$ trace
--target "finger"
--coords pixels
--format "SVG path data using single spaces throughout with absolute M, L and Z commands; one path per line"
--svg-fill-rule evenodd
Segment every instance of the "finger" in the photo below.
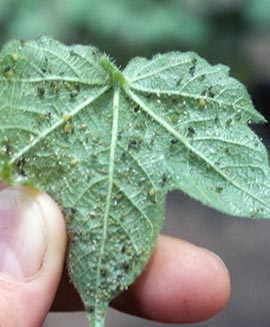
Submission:
M 160 236 L 154 251 L 149 262 L 144 270 L 133 285 L 110 304 L 116 309 L 146 318 L 159 321 L 176 323 L 187 322 L 194 322 L 207 319 L 220 311 L 227 303 L 230 293 L 230 284 L 229 273 L 221 260 L 209 251 L 191 244 L 187 242 L 166 236 Z M 52 309 L 54 311 L 76 311 L 83 310 L 83 305 L 66 272 L 63 276 Z
M 1 326 L 10 327 L 18 326 L 23 327 L 33 327 L 40 326 L 46 315 L 51 305 L 62 273 L 66 244 L 66 230 L 64 221 L 61 212 L 49 196 L 43 193 L 34 193 L 25 189 L 16 189 L 7 187 L 0 191 L 0 312 L 0 322 Z
M 209 251 L 191 244 L 187 242 L 166 236 L 161 236 L 158 241 L 152 256 L 149 262 L 141 275 L 129 289 L 112 302 L 112 306 L 122 311 L 156 321 L 171 323 L 185 323 L 196 322 L 208 319 L 220 311 L 227 303 L 230 293 L 230 280 L 228 271 L 223 262 L 215 255 Z

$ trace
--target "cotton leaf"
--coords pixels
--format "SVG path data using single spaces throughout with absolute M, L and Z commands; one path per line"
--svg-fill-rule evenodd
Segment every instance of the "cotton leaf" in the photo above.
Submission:
M 0 179 L 16 184 L 31 183 L 36 187 L 46 191 L 55 198 L 65 213 L 69 237 L 69 249 L 67 257 L 69 273 L 84 302 L 91 327 L 103 326 L 106 309 L 109 301 L 131 284 L 147 263 L 163 221 L 165 193 L 170 190 L 180 189 L 194 198 L 225 213 L 240 216 L 270 218 L 270 178 L 267 153 L 262 143 L 247 125 L 252 122 L 263 122 L 264 118 L 255 110 L 243 85 L 228 75 L 228 69 L 222 65 L 212 66 L 195 54 L 176 52 L 155 56 L 150 60 L 135 57 L 122 73 L 108 58 L 93 47 L 81 46 L 65 46 L 47 37 L 41 37 L 29 42 L 13 41 L 4 46 L 0 54 Z

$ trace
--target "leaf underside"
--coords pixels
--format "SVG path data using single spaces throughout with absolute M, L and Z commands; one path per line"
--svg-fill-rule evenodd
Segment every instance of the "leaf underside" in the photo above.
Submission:
M 152 250 L 163 221 L 165 193 L 170 190 L 179 189 L 205 204 L 226 213 L 238 216 L 270 218 L 270 179 L 267 151 L 256 135 L 248 128 L 248 123 L 264 122 L 264 118 L 254 109 L 244 85 L 228 76 L 228 68 L 222 65 L 212 66 L 194 53 L 175 52 L 157 55 L 150 60 L 139 58 L 133 59 L 122 73 L 111 61 L 94 47 L 78 46 L 65 46 L 50 38 L 44 36 L 30 42 L 12 41 L 1 50 L 0 58 L 0 178 L 8 182 L 21 183 L 32 182 L 35 187 L 45 190 L 58 201 L 65 213 L 69 236 L 68 268 L 71 277 L 85 304 L 91 326 L 103 326 L 106 307 L 111 299 L 133 282 L 146 263 Z

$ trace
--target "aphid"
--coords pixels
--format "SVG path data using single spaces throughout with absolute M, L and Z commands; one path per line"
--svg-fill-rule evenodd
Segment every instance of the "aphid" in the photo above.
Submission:
M 138 184 L 139 186 L 143 184 L 146 180 L 146 179 L 147 178 L 143 177 L 139 179 Z
M 90 211 L 89 215 L 91 218 L 95 218 L 96 216 L 96 212 L 94 211 Z
M 125 160 L 127 156 L 127 154 L 125 150 L 123 150 L 121 156 L 122 159 Z
M 256 217 L 257 213 L 257 210 L 254 210 L 250 212 L 250 217 L 252 218 Z
M 126 253 L 126 245 L 124 244 L 121 249 L 121 253 L 123 254 Z
M 138 112 L 140 110 L 140 106 L 138 105 L 136 106 L 135 106 L 133 110 L 135 111 L 133 112 Z
M 37 89 L 38 93 L 38 94 L 40 97 L 44 96 L 45 92 L 45 88 L 41 85 L 38 85 Z
M 175 123 L 179 121 L 179 117 L 180 116 L 174 115 L 171 117 L 171 121 Z
M 100 273 L 102 277 L 106 277 L 107 275 L 107 269 L 105 268 L 101 268 L 100 271 Z
M 64 132 L 67 133 L 70 131 L 71 127 L 71 124 L 68 120 L 67 122 L 64 126 Z
M 82 124 L 81 125 L 81 129 L 85 130 L 86 129 L 88 128 L 88 124 L 84 123 Z
M 180 99 L 176 96 L 172 96 L 171 100 L 173 104 L 177 104 L 179 100 Z
M 71 213 L 74 215 L 77 211 L 77 209 L 75 208 L 70 208 Z
M 28 143 L 31 144 L 33 142 L 34 138 L 34 137 L 31 133 Z
M 215 189 L 215 190 L 217 193 L 221 193 L 223 191 L 223 187 L 219 186 L 218 185 Z
M 138 145 L 138 141 L 136 140 L 129 140 L 128 144 L 128 148 L 136 147 Z
M 68 121 L 70 117 L 70 115 L 68 114 L 64 114 L 63 113 L 62 118 L 64 121 Z
M 171 145 L 172 143 L 173 145 L 178 143 L 179 141 L 180 140 L 176 138 L 172 138 L 170 141 Z
M 182 78 L 180 76 L 176 83 L 176 86 L 180 86 L 181 82 L 182 82 Z
M 228 127 L 232 124 L 232 120 L 230 117 L 226 122 L 227 127 Z
M 7 73 L 12 69 L 11 66 L 10 67 L 9 65 L 4 68 L 4 73 Z
M 61 82 L 57 84 L 53 81 L 51 82 L 54 83 L 54 89 L 57 94 L 60 90 L 62 85 L 62 83 Z
M 238 113 L 235 114 L 235 117 L 236 121 L 240 121 L 242 118 L 242 114 L 240 110 L 236 112 Z
M 130 265 L 126 262 L 122 264 L 122 268 L 126 271 L 128 271 L 130 267 Z
M 207 90 L 203 90 L 201 93 L 202 96 L 206 96 L 207 94 Z
M 164 186 L 165 186 L 165 185 L 167 181 L 167 176 L 164 172 L 162 176 L 162 181 L 161 185 Z
M 64 83 L 66 84 L 64 84 L 67 90 L 70 90 L 71 86 L 71 84 L 67 82 Z
M 5 147 L 5 152 L 7 156 L 10 156 L 12 151 L 11 150 L 12 148 L 10 144 L 6 144 Z
M 6 66 L 3 70 L 4 73 L 6 77 L 11 77 L 13 75 L 13 71 L 11 66 L 7 65 L 9 66 Z
M 156 203 L 156 195 L 155 197 L 156 193 L 156 190 L 153 188 L 151 188 L 148 193 L 148 200 L 153 203 Z
M 72 99 L 78 96 L 79 93 L 77 93 L 79 92 L 75 90 L 71 92 L 70 95 L 70 96 Z
M 152 198 L 155 196 L 155 192 L 156 193 L 154 188 L 151 188 L 148 193 L 149 197 Z
M 41 68 L 42 73 L 46 73 L 47 71 L 47 69 L 45 68 Z
M 56 85 L 55 81 L 50 81 L 50 85 L 49 83 L 50 88 L 55 88 L 56 86 Z
M 70 164 L 71 162 L 71 166 L 72 164 L 73 166 L 77 164 L 78 162 L 79 161 L 75 158 L 73 158 L 72 160 L 71 158 Z
M 205 74 L 203 74 L 199 76 L 199 80 L 202 81 L 205 79 Z
M 65 215 L 68 219 L 72 220 L 71 219 L 73 220 L 74 219 L 74 215 L 75 215 L 77 211 L 76 208 L 70 207 L 72 208 L 68 207 L 70 208 L 66 208 L 64 209 L 65 213 Z M 73 231 L 74 233 L 74 230 Z
M 73 50 L 71 50 L 69 54 L 71 55 L 69 56 L 77 56 L 78 54 Z
M 204 99 L 200 99 L 199 102 L 199 106 L 202 108 L 204 108 L 206 104 L 206 101 Z
M 3 149 L 5 152 L 7 156 L 11 155 L 12 149 L 12 147 L 9 140 L 7 139 L 9 138 L 5 138 L 4 143 Z
M 23 157 L 16 163 L 16 167 L 18 168 L 20 174 L 25 177 L 26 175 L 24 168 L 24 167 L 26 163 L 26 159 Z
M 79 93 L 81 89 L 81 85 L 78 83 L 75 84 L 75 88 Z
M 194 57 L 192 60 L 193 65 L 196 65 L 198 60 L 196 60 L 198 59 Z
M 14 52 L 11 56 L 12 60 L 15 62 L 17 62 L 19 60 L 19 56 L 15 53 Z
M 195 71 L 196 67 L 194 64 L 193 66 L 191 66 L 189 70 L 189 74 L 192 76 L 194 76 Z
M 188 129 L 189 133 L 191 134 L 195 134 L 195 129 L 194 128 L 190 126 Z
M 213 90 L 213 86 L 212 86 L 208 88 L 208 94 L 212 99 L 215 95 L 215 94 Z

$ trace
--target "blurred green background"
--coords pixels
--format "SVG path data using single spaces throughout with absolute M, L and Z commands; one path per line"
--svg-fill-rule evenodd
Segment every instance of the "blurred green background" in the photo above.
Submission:
M 249 85 L 260 80 L 270 79 L 270 66 L 269 62 L 270 48 L 270 5 L 269 0 L 169 0 L 139 0 L 133 1 L 119 0 L 0 0 L 0 45 L 12 38 L 32 38 L 39 34 L 46 33 L 68 44 L 75 43 L 92 44 L 116 58 L 119 65 L 124 65 L 131 58 L 137 55 L 150 56 L 154 53 L 172 50 L 194 50 L 213 63 L 221 62 L 228 65 L 232 68 L 233 74 Z
M 111 55 L 119 66 L 124 67 L 133 56 L 142 56 L 151 57 L 154 53 L 174 50 L 191 50 L 206 58 L 211 64 L 222 63 L 231 67 L 231 75 L 239 79 L 247 86 L 257 109 L 269 120 L 270 86 L 270 0 L 125 0 L 0 0 L 0 47 L 12 38 L 27 39 L 46 33 L 67 44 L 79 43 L 95 45 L 101 50 Z M 270 269 L 270 222 L 252 222 L 248 220 L 239 220 L 219 214 L 198 204 L 177 193 L 171 193 L 168 198 L 167 216 L 171 219 L 165 224 L 164 231 L 193 241 L 218 252 L 225 260 L 231 272 L 233 287 L 232 300 L 224 313 L 210 321 L 198 325 L 204 327 L 216 326 L 255 327 L 270 326 L 269 304 L 270 300 L 270 285 L 269 281 Z M 61 317 L 51 315 L 43 325 L 47 327 L 60 326 L 62 320 L 64 326 L 86 326 L 86 321 L 80 318 L 72 323 L 75 316 L 68 316 L 68 322 Z M 139 320 L 127 320 L 111 313 L 109 326 L 161 326 L 156 323 L 146 323 Z M 270 135 L 269 124 L 257 128 L 257 132 L 264 137 L 265 143 L 269 143 Z

